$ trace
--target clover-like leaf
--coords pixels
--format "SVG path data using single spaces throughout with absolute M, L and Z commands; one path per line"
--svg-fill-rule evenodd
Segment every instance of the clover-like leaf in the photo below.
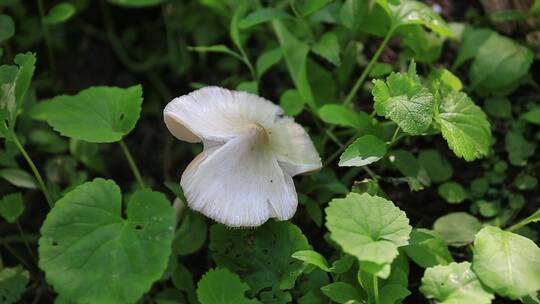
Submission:
M 298 227 L 288 222 L 277 222 L 271 221 L 254 230 L 232 230 L 222 225 L 217 224 L 211 227 L 210 234 L 210 250 L 218 267 L 225 267 L 239 274 L 243 280 L 251 286 L 253 293 L 257 293 L 265 288 L 290 289 L 304 268 L 303 263 L 293 258 L 292 253 L 310 248 L 306 238 Z
M 345 198 L 332 200 L 326 210 L 326 226 L 330 231 L 332 239 L 343 248 L 345 252 L 357 257 L 360 261 L 372 263 L 378 265 L 385 265 L 390 263 L 398 256 L 398 247 L 408 244 L 409 235 L 412 229 L 405 214 L 390 201 L 383 198 L 366 194 L 349 193 Z
M 404 131 L 412 135 L 418 135 L 424 133 L 429 127 L 432 121 L 434 104 L 433 95 L 414 77 L 408 74 L 398 73 L 392 73 L 385 82 L 381 80 L 375 80 L 372 92 L 375 102 L 374 106 L 378 115 L 389 118 L 396 123 Z
M 142 87 L 138 85 L 127 88 L 105 87 L 92 87 L 84 90 L 75 95 L 61 95 L 45 101 L 41 109 L 48 123 L 57 131 L 65 136 L 90 142 L 102 143 L 115 142 L 120 140 L 134 128 L 141 112 L 142 96 Z
M 0 215 L 10 223 L 14 223 L 22 213 L 24 211 L 24 207 L 22 197 L 20 193 L 14 193 L 3 196 L 0 200 Z
M 260 302 L 256 300 L 246 298 L 245 293 L 250 289 L 248 285 L 240 280 L 240 278 L 235 274 L 224 268 L 210 269 L 201 279 L 198 284 L 197 291 L 197 298 L 201 304 L 255 304 Z
M 540 290 L 540 249 L 534 242 L 527 238 L 513 233 L 504 231 L 497 227 L 492 226 L 488 226 L 479 231 L 474 242 L 473 269 L 482 282 L 499 294 L 514 299 L 519 298 Z
M 23 269 L 22 267 L 18 266 L 19 267 L 8 268 L 4 268 L 0 270 L 0 303 L 6 304 L 19 303 L 18 301 L 25 290 L 27 284 L 29 280 L 29 275 L 28 271 Z
M 39 265 L 45 272 L 47 280 L 59 294 L 78 303 L 133 303 L 150 289 L 153 282 L 161 277 L 166 268 L 171 250 L 175 220 L 174 211 L 163 194 L 147 190 L 141 190 L 134 193 L 127 204 L 127 218 L 123 218 L 121 194 L 119 187 L 112 180 L 96 179 L 79 186 L 60 199 L 48 215 L 41 229 L 42 236 L 39 241 Z
M 387 147 L 386 143 L 375 136 L 367 134 L 357 139 L 350 145 L 346 149 L 340 157 L 339 166 L 344 166 L 348 167 L 353 166 L 364 166 L 372 163 L 377 161 L 383 157 L 387 151 Z
M 422 279 L 422 284 L 419 290 L 429 299 L 435 299 L 437 303 L 446 304 L 490 304 L 494 297 L 493 294 L 485 290 L 475 273 L 471 269 L 471 264 L 468 262 L 454 263 L 444 266 L 441 265 L 433 267 L 427 268 Z
M 449 146 L 457 156 L 461 157 L 468 161 L 482 157 L 488 154 L 492 142 L 491 127 L 484 112 L 463 92 L 452 91 L 443 97 L 439 109 L 439 113 L 436 118 L 440 125 L 442 134 Z

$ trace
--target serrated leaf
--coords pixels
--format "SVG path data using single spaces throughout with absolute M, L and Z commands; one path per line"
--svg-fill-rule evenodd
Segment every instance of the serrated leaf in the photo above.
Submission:
M 215 262 L 218 267 L 225 267 L 239 274 L 243 280 L 251 286 L 252 292 L 257 293 L 263 289 L 277 286 L 281 289 L 288 289 L 292 288 L 296 279 L 302 271 L 304 266 L 302 262 L 290 257 L 295 251 L 311 249 L 307 240 L 298 227 L 288 222 L 269 222 L 253 230 L 231 230 L 224 226 L 216 224 L 210 228 L 210 250 Z
M 256 300 L 246 298 L 245 293 L 250 289 L 248 285 L 240 280 L 240 278 L 235 274 L 226 269 L 220 268 L 216 268 L 208 271 L 201 279 L 198 284 L 197 291 L 197 298 L 201 304 L 255 304 L 260 302 Z
M 3 196 L 0 200 L 0 214 L 6 221 L 10 223 L 14 223 L 23 212 L 24 210 L 24 206 L 21 194 L 19 193 L 13 193 Z
M 476 234 L 482 227 L 482 225 L 478 220 L 478 219 L 464 212 L 457 212 L 453 213 L 450 213 L 437 219 L 432 227 L 445 241 L 449 245 L 458 247 L 466 245 L 473 242 Z
M 331 234 L 331 238 L 342 247 L 345 252 L 351 254 L 363 262 L 369 262 L 378 265 L 390 264 L 398 255 L 397 247 L 407 245 L 411 228 L 409 221 L 405 214 L 390 201 L 379 197 L 366 194 L 349 193 L 345 198 L 332 200 L 326 210 L 326 225 Z
M 494 299 L 494 295 L 486 290 L 484 288 L 473 271 L 469 262 L 463 262 L 461 263 L 454 263 L 444 266 L 441 265 L 433 267 L 427 268 L 422 279 L 422 284 L 419 290 L 429 299 L 433 299 L 442 304 L 489 304 Z
M 433 95 L 415 79 L 407 74 L 397 73 L 393 73 L 387 78 L 386 83 L 381 80 L 375 80 L 372 92 L 375 102 L 374 106 L 378 115 L 389 118 L 397 124 L 404 131 L 412 135 L 418 135 L 424 133 L 429 127 L 432 121 L 434 104 Z
M 246 29 L 262 23 L 276 19 L 293 18 L 288 14 L 280 9 L 272 8 L 263 8 L 255 11 L 251 13 L 244 18 L 239 21 L 238 24 L 239 28 Z
M 410 236 L 409 244 L 403 248 L 409 258 L 415 262 L 415 263 L 424 268 L 440 265 L 445 265 L 454 261 L 449 251 L 447 246 L 441 236 L 435 232 L 427 229 L 417 228 L 419 229 L 413 229 Z
M 540 248 L 531 240 L 522 236 L 509 232 L 504 231 L 494 226 L 488 226 L 479 231 L 474 242 L 473 259 L 473 269 L 481 281 L 500 295 L 515 299 L 519 298 L 540 290 Z
M 343 167 L 356 166 L 364 166 L 375 162 L 384 157 L 387 151 L 387 147 L 386 143 L 381 140 L 377 137 L 372 135 L 365 135 L 355 140 L 352 144 L 347 147 L 341 156 L 338 165 Z
M 338 39 L 336 35 L 331 32 L 326 32 L 320 39 L 316 44 L 314 44 L 312 48 L 313 52 L 327 60 L 329 62 L 337 66 L 341 65 L 340 54 L 340 47 Z
M 61 95 L 42 102 L 48 105 L 43 108 L 48 124 L 63 135 L 69 137 L 90 142 L 101 143 L 115 142 L 120 140 L 134 128 L 141 112 L 142 96 L 142 88 L 139 84 L 128 88 L 106 87 L 92 87 L 84 90 L 75 95 Z
M 63 23 L 68 20 L 73 16 L 75 12 L 75 8 L 72 3 L 64 2 L 55 5 L 43 19 L 43 22 L 50 25 Z
M 96 179 L 79 186 L 60 199 L 49 213 L 41 229 L 41 237 L 39 241 L 39 267 L 45 271 L 47 280 L 59 294 L 79 303 L 133 303 L 149 290 L 153 282 L 160 278 L 166 268 L 171 250 L 175 220 L 174 211 L 163 194 L 147 190 L 136 191 L 127 202 L 127 219 L 122 216 L 122 202 L 120 190 L 112 180 Z
M 18 266 L 19 267 L 8 268 L 4 268 L 0 270 L 0 299 L 1 303 L 5 304 L 20 303 L 18 302 L 26 288 L 29 281 L 29 275 L 28 271 L 23 269 L 22 267 Z
M 486 156 L 489 152 L 492 140 L 491 131 L 491 127 L 484 112 L 464 93 L 460 92 L 452 91 L 442 98 L 439 108 L 439 113 L 435 117 L 440 126 L 442 134 L 449 146 L 457 156 L 461 157 L 469 161 Z

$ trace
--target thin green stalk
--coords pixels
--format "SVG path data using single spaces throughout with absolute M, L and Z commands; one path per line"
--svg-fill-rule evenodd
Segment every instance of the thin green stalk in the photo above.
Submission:
M 378 283 L 378 279 L 376 275 L 373 275 L 373 289 L 375 304 L 380 304 L 379 290 Z
M 532 222 L 531 221 L 529 217 L 528 217 L 513 225 L 505 229 L 505 230 L 509 232 L 513 232 L 527 225 Z
M 21 238 L 22 238 L 27 249 L 29 253 L 29 254 L 34 261 L 35 259 L 35 258 L 29 245 L 28 241 L 27 241 L 23 230 L 18 220 L 16 221 L 16 225 L 18 229 L 20 234 L 21 234 Z
M 47 52 L 49 64 L 53 75 L 55 74 L 55 61 L 51 43 L 51 40 L 48 26 L 47 25 L 44 21 L 45 12 L 43 2 L 43 0 L 37 0 L 37 2 L 40 18 L 43 34 L 47 49 Z
M 380 56 L 382 52 L 385 48 L 393 34 L 394 29 L 390 29 L 384 38 L 384 39 L 364 70 L 345 99 L 343 104 L 347 106 L 350 104 L 360 88 L 364 83 L 367 77 Z
M 11 136 L 16 146 L 19 150 L 25 159 L 27 163 L 31 169 L 38 183 L 38 184 L 44 195 L 50 208 L 54 207 L 53 206 L 53 201 L 49 192 L 46 186 L 42 177 L 34 163 L 22 145 L 17 137 L 16 133 L 13 131 L 11 131 Z
M 118 142 L 127 160 L 133 174 L 138 183 L 140 188 L 144 190 L 145 186 L 142 177 L 138 168 L 131 154 L 128 149 L 123 140 L 121 140 Z
M 32 269 L 28 263 L 18 254 L 17 253 L 10 245 L 6 243 L 2 243 L 2 244 L 22 265 L 24 265 L 25 268 L 29 270 Z

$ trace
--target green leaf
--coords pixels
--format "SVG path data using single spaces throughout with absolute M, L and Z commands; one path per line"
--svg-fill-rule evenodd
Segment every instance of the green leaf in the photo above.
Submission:
M 468 262 L 462 262 L 460 263 L 454 263 L 444 266 L 437 266 L 426 269 L 422 280 L 422 284 L 419 290 L 429 299 L 433 299 L 442 304 L 489 304 L 494 299 L 494 295 L 484 289 L 477 276 L 471 269 L 471 264 Z
M 508 153 L 508 157 L 512 165 L 519 166 L 525 166 L 529 157 L 533 156 L 537 145 L 533 142 L 528 141 L 524 138 L 523 134 L 516 130 L 512 130 L 505 134 L 505 148 Z
M 446 182 L 438 187 L 438 191 L 439 195 L 445 199 L 449 203 L 454 204 L 458 204 L 463 202 L 468 196 L 464 188 L 460 184 L 450 181 L 452 182 Z
M 272 21 L 273 28 L 282 49 L 286 64 L 293 81 L 296 87 L 303 99 L 311 108 L 315 109 L 317 108 L 310 84 L 309 84 L 307 72 L 307 58 L 309 51 L 309 46 L 305 43 L 300 41 L 290 33 L 279 20 Z
M 0 214 L 7 222 L 11 223 L 15 223 L 18 218 L 24 211 L 24 206 L 21 194 L 19 193 L 13 193 L 3 196 L 0 200 Z
M 29 281 L 29 275 L 28 271 L 23 269 L 22 267 L 18 266 L 19 267 L 8 268 L 4 268 L 0 270 L 0 302 L 4 304 L 20 303 L 22 302 L 18 302 L 24 292 Z
M 75 8 L 72 4 L 67 2 L 63 2 L 56 5 L 49 11 L 48 15 L 44 16 L 43 22 L 50 25 L 63 23 L 70 19 L 75 13 Z
M 311 249 L 306 238 L 298 227 L 288 222 L 279 222 L 271 221 L 259 227 L 255 230 L 232 230 L 222 225 L 213 225 L 210 230 L 210 250 L 215 262 L 218 267 L 225 267 L 239 274 L 243 280 L 251 286 L 252 292 L 257 293 L 263 289 L 276 286 L 283 290 L 292 288 L 296 279 L 300 274 L 304 267 L 303 263 L 291 257 L 293 253 L 302 250 Z
M 375 80 L 372 92 L 375 102 L 374 106 L 378 115 L 388 118 L 397 123 L 402 130 L 412 135 L 418 135 L 424 133 L 429 127 L 432 121 L 434 104 L 433 99 L 433 95 L 415 79 L 407 74 L 397 73 L 393 73 L 387 78 L 386 83 L 381 80 Z
M 315 251 L 311 250 L 303 250 L 293 253 L 292 257 L 299 260 L 316 266 L 322 270 L 326 272 L 331 272 L 331 269 L 327 262 L 326 258 L 319 253 Z
M 437 219 L 432 227 L 445 241 L 448 245 L 459 247 L 472 243 L 475 238 L 475 234 L 482 228 L 482 224 L 474 217 L 464 212 L 457 212 L 453 213 L 450 213 Z
M 276 19 L 293 18 L 288 14 L 280 9 L 272 8 L 263 8 L 251 13 L 237 23 L 240 29 L 246 29 L 262 23 Z
M 515 299 L 519 298 L 540 290 L 540 248 L 531 240 L 522 236 L 509 232 L 504 231 L 494 226 L 488 226 L 479 231 L 474 242 L 473 261 L 473 269 L 483 283 L 492 289 L 500 295 Z
M 69 137 L 90 142 L 101 143 L 115 142 L 120 140 L 134 128 L 141 112 L 142 96 L 142 87 L 138 85 L 127 88 L 107 87 L 92 87 L 84 90 L 75 95 L 61 95 L 43 102 L 49 105 L 44 109 L 47 122 L 57 131 L 63 135 Z
M 22 107 L 25 97 L 27 91 L 30 85 L 35 68 L 36 58 L 34 54 L 28 52 L 23 54 L 23 53 L 15 55 L 14 62 L 19 66 L 19 70 L 16 77 L 15 82 L 15 97 L 17 104 L 17 108 Z
M 33 189 L 37 189 L 37 185 L 34 177 L 25 171 L 18 169 L 2 169 L 0 172 L 0 177 L 4 179 L 13 185 L 22 188 Z
M 536 106 L 524 114 L 523 113 L 522 120 L 523 118 L 526 122 L 537 125 L 540 125 L 540 106 Z
M 337 35 L 331 32 L 327 32 L 322 36 L 318 42 L 314 44 L 312 48 L 313 52 L 322 57 L 329 62 L 338 67 L 341 63 L 340 56 L 340 47 Z
M 355 287 L 345 282 L 335 282 L 322 287 L 321 288 L 321 292 L 328 297 L 333 301 L 339 303 L 349 303 L 349 301 L 362 301 L 359 293 Z
M 228 47 L 220 44 L 221 45 L 200 46 L 188 47 L 189 50 L 201 53 L 208 53 L 206 52 L 215 53 L 222 53 L 230 55 L 235 58 L 241 61 L 243 60 L 241 55 L 232 50 Z
M 340 19 L 342 24 L 346 27 L 350 29 L 356 29 L 362 22 L 368 9 L 368 2 L 361 0 L 346 0 L 343 5 L 340 11 Z
M 534 57 L 532 51 L 509 38 L 502 36 L 492 31 L 482 45 L 475 45 L 478 49 L 469 71 L 469 76 L 473 87 L 477 87 L 491 93 L 497 90 L 501 90 L 505 91 L 514 86 L 527 74 Z
M 178 263 L 178 264 L 172 274 L 171 277 L 173 284 L 176 288 L 186 293 L 190 303 L 196 303 L 196 294 L 192 275 L 188 269 L 182 264 Z
M 236 88 L 237 91 L 242 91 L 251 93 L 256 94 L 258 94 L 258 89 L 257 82 L 255 81 L 247 81 L 239 84 Z
M 107 0 L 111 3 L 121 6 L 131 8 L 140 8 L 158 5 L 165 1 L 163 0 Z
M 216 268 L 208 271 L 201 279 L 198 284 L 197 291 L 197 295 L 198 301 L 202 304 L 251 304 L 260 303 L 259 301 L 246 298 L 245 293 L 250 289 L 248 285 L 240 280 L 240 278 L 235 274 L 226 269 L 220 268 Z
M 403 0 L 397 5 L 387 5 L 385 9 L 388 12 L 392 19 L 394 28 L 412 24 L 418 24 L 426 27 L 441 36 L 448 37 L 453 36 L 453 33 L 444 20 L 427 5 L 419 1 L 407 0 Z M 378 0 L 380 5 L 382 1 Z
M 453 91 L 443 97 L 439 109 L 439 113 L 435 117 L 440 126 L 442 134 L 449 146 L 454 152 L 458 156 L 470 161 L 488 155 L 492 141 L 491 131 L 491 127 L 484 112 L 464 93 Z
M 490 115 L 497 118 L 510 118 L 512 114 L 512 106 L 510 102 L 507 98 L 503 97 L 492 97 L 485 100 L 484 105 L 485 112 Z
M 408 257 L 421 267 L 425 268 L 440 265 L 445 265 L 454 261 L 449 251 L 447 246 L 441 236 L 437 233 L 431 230 L 419 228 L 417 229 L 413 229 L 410 236 L 409 244 L 403 248 Z
M 175 251 L 178 255 L 188 255 L 198 251 L 204 244 L 207 238 L 208 228 L 205 219 L 201 214 L 186 210 L 186 212 L 179 227 L 176 232 L 173 244 Z
M 0 43 L 1 43 L 11 38 L 15 33 L 15 26 L 13 20 L 10 16 L 4 14 L 0 14 Z
M 305 17 L 321 9 L 325 6 L 329 4 L 333 0 L 306 0 L 308 1 L 304 1 L 303 5 L 299 8 L 299 13 L 303 16 Z
M 285 114 L 290 116 L 294 116 L 299 114 L 303 111 L 304 107 L 304 102 L 302 97 L 298 91 L 289 89 L 282 94 L 280 98 L 280 105 L 283 109 Z
M 377 137 L 372 135 L 365 135 L 355 140 L 351 145 L 349 145 L 340 157 L 339 166 L 343 167 L 358 166 L 364 166 L 375 162 L 384 157 L 387 151 L 387 147 L 386 143 L 381 140 Z
M 451 165 L 448 160 L 441 155 L 437 150 L 433 149 L 421 150 L 418 156 L 418 161 L 421 167 L 425 169 L 430 180 L 434 183 L 439 183 L 444 182 L 450 179 L 453 175 L 453 169 Z
M 403 299 L 404 299 L 412 293 L 405 287 L 397 284 L 387 284 L 382 287 L 380 293 L 380 300 L 381 304 L 390 304 L 401 303 Z
M 379 265 L 390 264 L 398 255 L 397 247 L 407 245 L 411 228 L 409 221 L 405 214 L 390 201 L 379 197 L 366 194 L 349 193 L 345 198 L 332 200 L 326 210 L 326 225 L 331 234 L 331 238 L 342 247 L 343 251 L 357 257 L 360 261 L 373 263 Z
M 350 127 L 355 128 L 359 130 L 365 130 L 370 124 L 371 119 L 367 113 L 361 112 L 357 112 L 345 106 L 337 104 L 329 104 L 322 106 L 319 110 L 319 115 L 322 120 L 327 123 L 336 125 L 344 127 Z
M 175 221 L 174 211 L 164 194 L 147 190 L 137 191 L 131 196 L 127 204 L 126 219 L 122 214 L 122 202 L 120 190 L 112 180 L 96 179 L 79 186 L 60 199 L 49 213 L 41 229 L 41 237 L 39 241 L 39 267 L 45 271 L 47 282 L 51 284 L 58 293 L 74 301 L 82 303 L 131 303 L 137 301 L 165 271 L 171 251 Z
M 257 58 L 256 65 L 256 71 L 259 78 L 263 76 L 265 72 L 280 61 L 283 57 L 283 53 L 281 49 L 282 48 L 276 48 L 270 50 L 263 53 Z

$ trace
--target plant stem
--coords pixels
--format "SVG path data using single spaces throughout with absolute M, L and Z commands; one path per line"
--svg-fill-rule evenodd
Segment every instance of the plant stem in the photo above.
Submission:
M 54 55 L 52 49 L 51 40 L 48 26 L 45 24 L 44 20 L 45 12 L 43 4 L 43 0 L 37 0 L 38 8 L 40 17 L 40 21 L 45 42 L 46 43 L 48 59 L 50 67 L 51 70 L 53 75 L 55 74 L 55 64 Z
M 358 91 L 365 81 L 370 72 L 388 43 L 393 34 L 394 30 L 395 29 L 391 28 L 386 35 L 384 39 L 364 70 L 345 99 L 343 104 L 347 106 L 351 103 L 353 99 L 356 95 Z
M 35 260 L 35 258 L 29 245 L 28 241 L 27 241 L 23 230 L 18 220 L 16 222 L 17 227 L 22 238 L 29 253 L 30 257 L 34 260 Z
M 54 207 L 53 206 L 53 202 L 50 194 L 44 182 L 42 177 L 34 163 L 18 139 L 16 133 L 13 131 L 11 131 L 11 136 L 16 146 L 19 150 L 25 159 L 27 163 L 31 169 L 45 197 L 50 208 Z
M 375 304 L 380 304 L 379 291 L 378 283 L 378 279 L 376 275 L 373 275 L 373 289 Z
M 144 190 L 145 186 L 142 177 L 138 168 L 131 154 L 128 149 L 123 140 L 121 140 L 118 142 L 127 160 L 133 174 L 138 183 L 140 188 Z

